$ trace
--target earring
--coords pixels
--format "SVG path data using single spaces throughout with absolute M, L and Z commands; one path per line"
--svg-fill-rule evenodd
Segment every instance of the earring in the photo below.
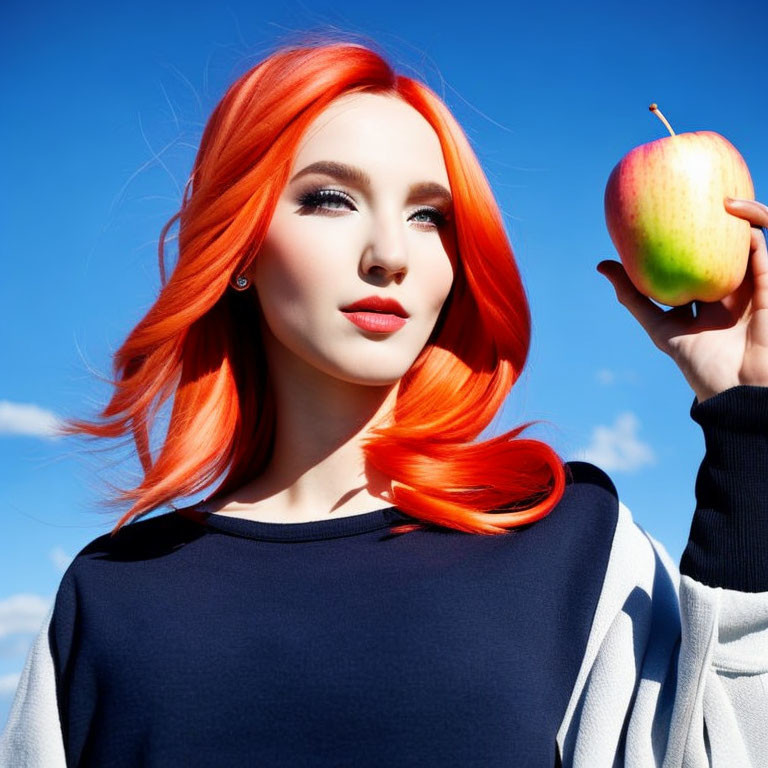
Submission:
M 239 275 L 236 279 L 234 283 L 231 283 L 233 288 L 239 291 L 245 290 L 249 284 L 249 280 L 243 275 Z

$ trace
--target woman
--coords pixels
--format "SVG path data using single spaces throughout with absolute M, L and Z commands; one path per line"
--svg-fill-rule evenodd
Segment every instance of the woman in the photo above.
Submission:
M 554 766 L 756 766 L 765 763 L 768 665 L 768 515 L 765 508 L 768 410 L 768 253 L 759 226 L 768 224 L 768 208 L 753 200 L 724 205 L 753 225 L 749 272 L 739 290 L 719 303 L 664 311 L 635 291 L 618 262 L 601 264 L 622 302 L 681 369 L 696 395 L 690 414 L 703 427 L 707 449 L 697 483 L 697 509 L 679 573 L 664 549 L 635 524 L 606 474 L 586 462 L 564 462 L 543 442 L 517 438 L 526 425 L 487 442 L 475 443 L 524 368 L 530 337 L 528 305 L 493 195 L 463 133 L 441 101 L 421 83 L 396 75 L 381 55 L 364 46 L 332 42 L 280 50 L 237 80 L 207 124 L 180 212 L 161 233 L 162 293 L 116 354 L 116 393 L 97 423 L 72 421 L 69 430 L 112 438 L 133 431 L 146 479 L 117 500 L 135 502 L 114 528 L 82 549 L 63 577 L 52 612 L 27 660 L 0 752 L 7 765 Z M 159 506 L 207 487 L 225 475 L 206 502 L 126 525 Z M 149 451 L 151 418 L 169 396 L 175 397 L 167 434 L 156 458 Z M 174 219 L 180 218 L 178 264 L 165 282 L 162 240 Z

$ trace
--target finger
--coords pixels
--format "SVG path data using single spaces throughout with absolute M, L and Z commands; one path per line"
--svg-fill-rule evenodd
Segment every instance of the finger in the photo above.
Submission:
M 734 320 L 750 316 L 755 310 L 768 308 L 768 248 L 766 244 L 765 229 L 751 227 L 750 246 L 747 266 L 743 281 L 732 293 L 717 302 L 702 303 L 701 317 L 708 323 L 715 324 L 726 320 L 718 308 L 722 306 L 729 312 Z
M 768 233 L 765 228 L 759 229 L 752 227 L 751 234 L 751 241 L 750 264 L 748 268 L 752 271 L 753 283 L 753 310 L 768 308 Z
M 766 245 L 768 241 L 768 206 L 758 201 L 735 198 L 725 198 L 724 205 L 729 212 L 747 220 L 751 223 L 752 227 L 750 245 L 750 265 L 755 281 L 755 291 L 763 294 L 768 291 L 768 249 Z M 761 307 L 768 306 L 764 303 L 760 303 Z
M 638 290 L 631 281 L 621 263 L 615 261 L 607 260 L 599 263 L 597 268 L 599 272 L 609 279 L 615 290 L 618 301 L 623 304 L 653 338 L 654 331 L 658 324 L 665 315 L 665 311 Z
M 750 246 L 747 269 L 743 283 L 736 292 L 748 285 L 749 289 L 749 296 L 754 302 L 754 308 L 768 308 L 768 247 L 766 241 L 766 228 L 751 227 Z
M 756 200 L 749 200 L 738 198 L 733 199 L 725 197 L 724 200 L 724 206 L 728 212 L 750 221 L 753 226 L 762 227 L 768 227 L 768 206 Z

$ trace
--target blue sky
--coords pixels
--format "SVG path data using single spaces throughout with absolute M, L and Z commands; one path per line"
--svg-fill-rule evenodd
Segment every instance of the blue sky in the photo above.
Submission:
M 711 129 L 729 138 L 751 168 L 757 199 L 768 202 L 768 102 L 764 93 L 768 64 L 756 30 L 764 19 L 758 3 L 646 2 L 642 8 L 615 3 L 473 3 L 459 15 L 443 2 L 366 4 L 338 2 L 320 13 L 300 2 L 270 3 L 133 2 L 119 7 L 93 2 L 27 4 L 12 0 L 3 5 L 0 33 L 0 146 L 4 182 L 0 187 L 1 306 L 0 444 L 0 725 L 4 721 L 31 640 L 43 621 L 67 564 L 82 547 L 114 525 L 99 499 L 104 480 L 130 482 L 140 471 L 125 449 L 88 455 L 72 442 L 50 439 L 49 430 L 62 415 L 90 416 L 107 401 L 112 354 L 153 302 L 159 287 L 157 240 L 163 225 L 176 210 L 205 121 L 230 82 L 279 44 L 301 30 L 337 29 L 376 40 L 401 72 L 420 77 L 442 96 L 467 133 L 497 196 L 529 296 L 535 329 L 527 368 L 493 426 L 493 434 L 534 418 L 546 421 L 523 434 L 549 441 L 566 459 L 585 458 L 607 470 L 636 520 L 680 561 L 695 504 L 694 482 L 704 449 L 700 427 L 688 417 L 694 394 L 673 362 L 655 347 L 594 267 L 602 258 L 617 258 L 605 225 L 602 196 L 609 173 L 626 151 L 668 134 L 647 106 L 656 101 L 677 133 Z

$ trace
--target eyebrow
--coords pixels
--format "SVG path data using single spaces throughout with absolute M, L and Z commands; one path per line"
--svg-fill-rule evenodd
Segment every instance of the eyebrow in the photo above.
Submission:
M 358 167 L 335 161 L 317 161 L 304 168 L 293 176 L 291 183 L 306 175 L 314 173 L 327 175 L 367 191 L 371 189 L 371 180 L 368 174 Z M 409 190 L 409 196 L 420 198 L 432 197 L 441 199 L 448 204 L 452 204 L 452 197 L 450 191 L 440 184 L 435 182 L 421 182 L 412 185 Z

